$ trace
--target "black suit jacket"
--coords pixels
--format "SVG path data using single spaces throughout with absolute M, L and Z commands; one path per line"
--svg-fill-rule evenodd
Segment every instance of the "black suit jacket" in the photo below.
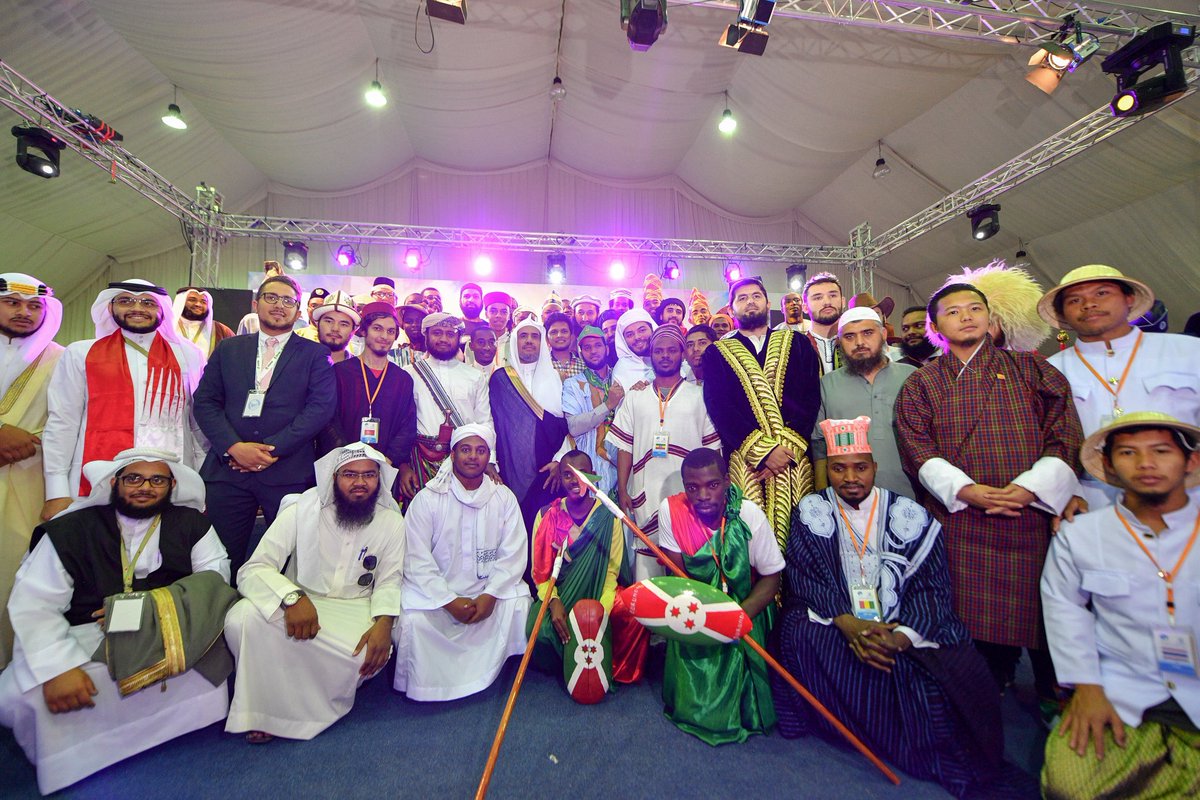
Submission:
M 261 416 L 249 418 L 241 416 L 249 392 L 254 386 L 259 334 L 246 334 L 225 339 L 218 343 L 209 360 L 194 396 L 194 416 L 212 446 L 200 472 L 204 480 L 247 483 L 257 481 L 267 485 L 314 484 L 314 438 L 332 419 L 336 404 L 336 391 L 329 350 L 324 346 L 293 334 L 288 337 L 276 365 L 265 397 Z M 260 473 L 242 473 L 229 468 L 223 457 L 229 447 L 239 442 L 253 442 L 273 445 L 277 462 Z

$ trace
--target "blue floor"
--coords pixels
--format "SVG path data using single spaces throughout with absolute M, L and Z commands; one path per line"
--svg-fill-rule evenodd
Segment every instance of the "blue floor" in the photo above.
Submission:
M 939 786 L 901 775 L 902 786 L 894 787 L 856 752 L 817 739 L 785 740 L 776 735 L 753 738 L 745 744 L 713 748 L 679 731 L 663 717 L 658 678 L 620 689 L 599 705 L 586 707 L 571 702 L 558 681 L 531 669 L 519 698 L 488 797 L 496 798 L 835 798 L 847 800 L 949 798 Z M 450 703 L 415 704 L 390 690 L 391 666 L 360 690 L 353 712 L 314 740 L 251 746 L 216 724 L 128 760 L 60 792 L 56 797 L 138 800 L 145 798 L 204 798 L 282 800 L 305 798 L 437 798 L 443 800 L 473 797 L 519 659 L 512 658 L 495 686 L 473 697 Z M 1036 775 L 1045 738 L 1038 725 L 1029 671 L 1023 665 L 1018 684 L 1004 699 L 1008 759 Z M 37 798 L 35 774 L 8 731 L 0 728 L 0 798 Z

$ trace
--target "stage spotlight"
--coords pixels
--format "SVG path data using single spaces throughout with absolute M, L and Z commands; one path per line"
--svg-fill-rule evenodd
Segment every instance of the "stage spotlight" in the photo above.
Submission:
M 768 41 L 768 33 L 765 28 L 757 25 L 739 22 L 727 27 L 718 41 L 719 45 L 737 50 L 741 52 L 756 55 L 763 55 Z
M 465 25 L 467 13 L 466 0 L 426 0 L 427 15 L 459 24 Z
M 307 263 L 308 248 L 306 244 L 296 241 L 286 241 L 283 243 L 284 249 L 283 263 L 286 267 L 295 271 L 300 271 L 306 269 Z
M 473 264 L 474 272 L 480 276 L 486 276 L 491 274 L 493 270 L 493 262 L 490 256 L 486 254 L 479 254 L 474 260 Z
M 1113 98 L 1110 105 L 1113 115 L 1119 117 L 1139 115 L 1172 101 L 1187 90 L 1187 79 L 1181 52 L 1190 46 L 1195 38 L 1195 26 L 1166 21 L 1153 26 L 1104 59 L 1101 69 L 1106 73 L 1116 75 L 1118 92 Z M 1161 65 L 1162 73 L 1143 80 L 1143 74 Z
M 173 102 L 169 104 L 167 114 L 160 118 L 165 125 L 174 129 L 183 130 L 187 129 L 187 123 L 182 117 L 181 110 L 178 104 L 178 89 L 174 86 L 174 97 Z
M 802 291 L 806 280 L 807 272 L 807 265 L 801 264 L 792 264 L 787 269 L 787 282 L 790 292 L 798 293 Z
M 973 238 L 979 241 L 985 240 L 992 237 L 1000 230 L 999 213 L 1001 206 L 997 204 L 982 204 L 966 212 L 971 222 Z
M 621 26 L 626 32 L 631 49 L 640 52 L 648 50 L 667 26 L 667 0 L 621 0 Z
M 1100 43 L 1096 36 L 1083 31 L 1072 15 L 1067 17 L 1054 39 L 1044 42 L 1042 46 L 1030 59 L 1027 65 L 1034 68 L 1026 75 L 1026 80 L 1047 94 L 1051 94 L 1057 87 L 1066 72 L 1072 72 L 1100 49 Z
M 730 261 L 725 264 L 723 272 L 725 283 L 731 284 L 741 279 L 743 274 L 741 266 L 739 262 Z
M 32 174 L 48 179 L 56 177 L 60 174 L 60 152 L 65 146 L 62 141 L 41 128 L 29 126 L 14 126 L 10 131 L 17 141 L 16 163 L 24 170 Z
M 626 268 L 624 263 L 619 259 L 615 259 L 610 262 L 609 269 L 610 278 L 617 281 L 624 280 L 626 276 Z
M 417 270 L 421 264 L 422 260 L 420 251 L 416 248 L 408 248 L 405 253 L 404 262 L 406 268 L 413 271 Z
M 547 254 L 546 277 L 548 282 L 555 285 L 562 284 L 565 280 L 566 258 L 565 254 L 558 253 Z
M 680 268 L 677 262 L 673 259 L 669 259 L 664 262 L 661 274 L 661 277 L 665 280 L 675 280 L 679 278 L 680 272 Z
M 358 258 L 356 252 L 352 246 L 348 244 L 343 244 L 337 250 L 335 256 L 335 260 L 338 266 L 344 269 L 353 266 L 358 263 Z

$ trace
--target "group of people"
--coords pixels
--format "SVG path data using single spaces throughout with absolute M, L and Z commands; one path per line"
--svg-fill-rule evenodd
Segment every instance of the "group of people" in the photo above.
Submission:
M 435 288 L 398 300 L 392 279 L 378 277 L 366 297 L 301 287 L 271 261 L 238 334 L 213 319 L 212 295 L 197 286 L 169 292 L 138 278 L 111 284 L 92 304 L 96 338 L 57 346 L 62 307 L 47 284 L 19 272 L 0 275 L 0 592 L 0 723 L 12 728 L 47 793 L 173 737 L 220 720 L 253 743 L 314 737 L 351 710 L 357 688 L 394 659 L 393 687 L 415 701 L 457 700 L 487 688 L 531 638 L 533 664 L 558 675 L 577 702 L 595 703 L 617 684 L 643 681 L 654 640 L 626 606 L 622 590 L 667 570 L 632 529 L 656 542 L 676 568 L 741 604 L 760 642 L 857 736 L 888 760 L 961 796 L 1013 784 L 1004 757 L 999 701 L 1027 650 L 1050 733 L 1041 788 L 1048 797 L 1121 797 L 1144 787 L 1184 793 L 1200 790 L 1200 693 L 1195 642 L 1200 568 L 1187 557 L 1200 530 L 1200 340 L 1133 327 L 1155 298 L 1147 284 L 1104 265 L 1078 267 L 1045 292 L 1022 270 L 997 264 L 950 277 L 925 306 L 902 311 L 899 337 L 887 322 L 895 304 L 863 294 L 847 299 L 836 276 L 821 272 L 781 300 L 778 326 L 762 279 L 733 281 L 726 307 L 712 314 L 705 294 L 667 298 L 650 275 L 639 308 L 626 288 L 607 298 L 550 296 L 540 309 L 518 307 L 509 294 L 465 283 L 453 316 Z M 669 641 L 663 657 L 663 710 L 677 727 L 715 746 L 764 733 L 833 735 L 833 730 L 743 642 L 711 647 Z M 1046 358 L 1034 352 L 1053 329 L 1074 332 L 1075 343 Z

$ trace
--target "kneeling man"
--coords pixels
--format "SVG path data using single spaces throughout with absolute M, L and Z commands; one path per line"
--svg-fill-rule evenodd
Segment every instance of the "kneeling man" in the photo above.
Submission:
M 495 680 L 508 656 L 524 653 L 526 621 L 530 604 L 529 590 L 523 580 L 528 560 L 528 537 L 515 494 L 485 476 L 495 441 L 490 425 L 470 424 L 457 427 L 452 435 L 450 457 L 445 459 L 435 477 L 413 498 L 408 510 L 408 555 L 404 569 L 403 614 L 397 629 L 397 658 L 394 688 L 416 701 L 456 700 L 483 690 Z
M 225 623 L 226 638 L 238 662 L 235 689 L 226 730 L 233 733 L 248 732 L 247 741 L 260 744 L 276 736 L 310 740 L 350 711 L 359 685 L 386 665 L 391 649 L 391 631 L 398 612 L 405 548 L 405 524 L 391 491 L 397 472 L 380 452 L 362 442 L 335 449 L 315 463 L 317 486 L 299 495 L 285 496 L 278 516 L 238 575 L 238 588 L 244 597 L 230 612 Z
M 228 587 L 230 559 L 204 514 L 204 484 L 196 472 L 180 463 L 177 456 L 149 449 L 125 450 L 113 462 L 91 462 L 83 468 L 93 492 L 33 531 L 33 547 L 19 569 L 8 606 L 16 636 L 13 662 L 0 676 L 0 723 L 13 729 L 14 736 L 37 769 L 39 790 L 44 794 L 54 792 L 124 759 L 224 718 L 229 707 L 224 673 L 212 682 L 191 668 L 220 634 L 222 618 L 234 593 Z M 169 588 L 192 576 L 212 575 L 183 601 L 173 593 L 170 599 L 139 595 L 130 623 L 124 601 L 107 621 L 113 646 L 128 644 L 146 653 L 164 652 L 164 638 L 151 621 L 156 604 L 166 603 L 175 614 L 161 607 L 158 614 L 176 617 L 171 654 L 130 676 L 106 666 L 105 600 L 115 594 Z M 142 691 L 148 674 L 170 679 L 159 688 Z
M 828 446 L 828 489 L 802 499 L 794 515 L 786 553 L 785 606 L 777 643 L 784 666 L 877 754 L 918 778 L 935 780 L 958 797 L 1001 777 L 1003 742 L 998 693 L 980 690 L 991 685 L 987 665 L 972 643 L 964 624 L 954 615 L 946 556 L 939 523 L 914 501 L 874 485 L 876 466 L 868 441 L 870 419 L 863 415 L 853 420 L 824 420 L 820 424 Z M 833 731 L 794 690 L 777 680 L 773 685 L 781 735 L 790 738 L 813 732 L 832 735 Z

